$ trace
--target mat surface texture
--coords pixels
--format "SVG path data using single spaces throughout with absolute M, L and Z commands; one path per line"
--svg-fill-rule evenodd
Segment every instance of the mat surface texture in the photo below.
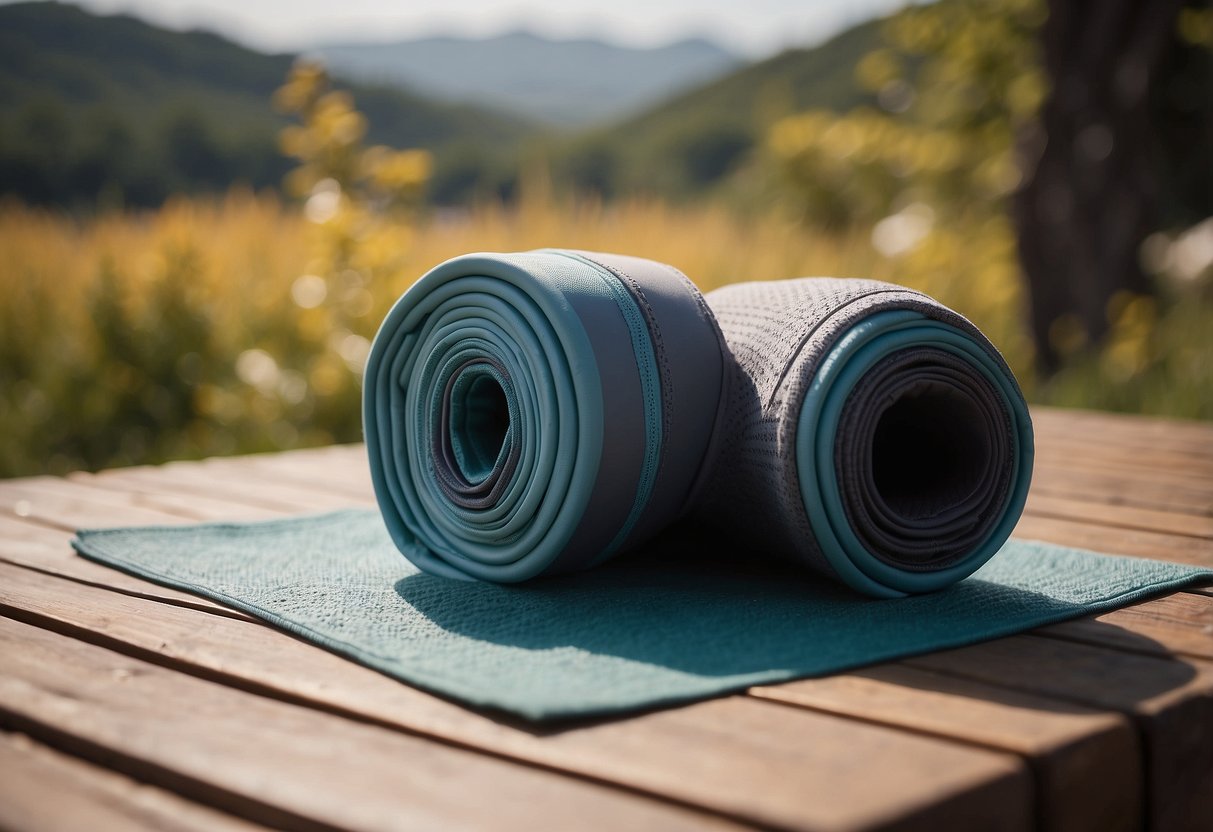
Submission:
M 674 528 L 639 551 L 589 571 L 513 585 L 455 580 L 423 573 L 399 555 L 377 512 L 359 510 L 258 523 L 81 531 L 73 545 L 87 557 L 161 583 L 191 590 L 247 611 L 391 676 L 471 705 L 502 710 L 533 721 L 603 715 L 704 698 L 753 685 L 828 673 L 873 662 L 971 643 L 1118 606 L 1151 594 L 1213 579 L 1213 572 L 1176 564 L 1102 555 L 1036 542 L 1013 540 L 972 577 L 936 593 L 878 601 L 798 568 L 743 558 L 731 547 L 691 529 Z

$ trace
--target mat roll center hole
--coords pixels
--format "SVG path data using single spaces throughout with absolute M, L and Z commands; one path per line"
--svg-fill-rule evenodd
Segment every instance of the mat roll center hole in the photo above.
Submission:
M 900 396 L 880 417 L 873 437 L 872 460 L 875 487 L 889 509 L 906 518 L 919 519 L 933 515 L 959 504 L 979 486 L 989 470 L 990 444 L 986 420 L 978 404 L 965 394 L 949 385 L 933 382 L 922 382 Z
M 497 378 L 488 373 L 481 372 L 465 384 L 458 385 L 453 397 L 450 424 L 451 444 L 460 472 L 467 481 L 473 484 L 482 481 L 490 475 L 502 451 L 510 425 L 510 415 L 506 394 Z

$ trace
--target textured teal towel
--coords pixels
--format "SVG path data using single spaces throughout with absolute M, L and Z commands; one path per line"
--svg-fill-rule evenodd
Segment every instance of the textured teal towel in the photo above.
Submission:
M 473 705 L 493 707 L 535 720 L 619 712 L 700 698 L 752 685 L 826 673 L 891 658 L 971 643 L 1127 603 L 1143 596 L 1213 578 L 1213 572 L 1175 564 L 1101 555 L 1039 543 L 1014 540 L 972 577 L 938 593 L 875 601 L 797 568 L 734 558 L 736 550 L 686 529 L 672 530 L 641 550 L 585 573 L 544 578 L 518 585 L 456 581 L 421 573 L 397 553 L 377 512 L 351 511 L 253 524 L 82 531 L 74 545 L 85 556 L 160 582 L 192 590 L 248 611 L 329 648 L 413 684 Z

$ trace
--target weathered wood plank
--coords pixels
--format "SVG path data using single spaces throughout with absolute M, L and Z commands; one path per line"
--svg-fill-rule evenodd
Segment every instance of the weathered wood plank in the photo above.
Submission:
M 158 585 L 79 557 L 70 546 L 70 534 L 59 529 L 0 515 L 0 562 L 9 563 L 54 575 L 151 599 L 254 621 L 253 617 L 197 595 Z
M 1095 616 L 1045 627 L 1037 632 L 1041 635 L 1053 636 L 1158 656 L 1184 655 L 1213 661 L 1213 597 L 1200 592 L 1182 592 Z
M 1130 803 L 1140 799 L 1139 794 L 1130 787 L 1117 790 L 1117 796 Z M 1136 758 L 1119 759 L 1113 754 L 1108 754 L 1105 758 L 1111 762 L 1117 759 L 1117 764 L 1121 764 L 1121 769 L 1133 769 L 1137 763 Z M 1073 824 L 1059 824 L 1059 822 L 1052 822 L 1053 816 L 1058 814 L 1051 806 L 1043 816 L 1047 826 L 1054 828 L 1064 828 Z M 1065 756 L 1061 752 L 1069 753 L 1069 747 L 1075 744 L 1070 736 L 1066 736 L 1053 742 L 1053 746 L 1061 748 L 1060 755 Z M 1059 786 L 1070 787 L 1064 777 L 1053 776 L 1044 785 L 1054 788 Z M 1051 775 L 1056 770 L 1065 771 L 1067 764 L 1064 759 L 1057 763 L 1045 765 Z M 907 725 L 906 717 L 912 717 L 912 711 L 907 711 L 902 718 L 891 718 L 884 721 L 890 724 Z M 133 620 L 142 621 L 155 620 L 154 616 L 149 620 L 149 612 L 139 612 L 139 615 L 127 614 L 133 616 Z M 856 713 L 848 715 L 871 720 L 872 713 Z M 256 651 L 251 651 L 246 648 L 241 648 L 239 654 L 257 656 Z M 1110 774 L 1105 777 L 1105 781 L 1114 781 L 1126 779 L 1126 777 L 1117 777 Z M 114 614 L 107 616 L 107 619 L 122 620 L 124 616 L 115 611 Z M 952 739 L 965 740 L 960 731 L 952 731 Z M 1072 803 L 1064 803 L 1058 798 L 1059 808 L 1068 809 Z M 1016 746 L 1009 749 L 1019 754 L 1024 751 L 1024 747 Z M 1071 810 L 1066 820 L 1076 820 L 1077 814 Z M 1095 718 L 1095 722 L 1102 724 L 1101 720 L 1116 718 L 1104 716 Z M 77 625 L 89 629 L 95 629 L 97 625 L 81 625 Z M 1025 722 L 1032 722 L 1032 714 L 1026 714 Z M 1122 723 L 1121 730 L 1127 730 L 1127 725 Z M 311 671 L 308 676 L 315 677 L 315 672 Z M 719 786 L 713 786 L 713 791 L 718 791 Z M 1098 741 L 1093 740 L 1092 745 L 1098 745 Z M 216 646 L 216 650 L 222 650 L 222 646 Z M 1094 817 L 1102 817 L 1097 813 Z M 1125 816 L 1133 816 L 1131 812 Z M 711 749 L 704 752 L 711 753 Z M 963 726 L 963 718 L 960 722 Z M 273 654 L 277 656 L 277 651 Z M 942 679 L 945 684 L 946 679 Z M 593 776 L 603 776 L 597 774 Z M 637 786 L 632 783 L 633 787 Z
M 7 616 L 235 686 L 533 764 L 569 772 L 764 825 L 801 828 L 860 827 L 873 823 L 871 812 L 941 821 L 975 800 L 1028 799 L 1017 780 L 1027 771 L 1007 755 L 971 754 L 959 746 L 809 712 L 796 712 L 742 697 L 732 697 L 609 723 L 590 724 L 548 735 L 501 722 L 404 685 L 275 630 L 219 618 L 200 627 L 200 614 L 94 588 L 54 586 L 45 579 L 0 566 L 0 611 Z M 850 775 L 862 767 L 883 784 L 881 792 L 861 799 L 857 791 L 868 787 Z M 864 809 L 836 805 L 828 797 L 849 795 Z M 907 779 L 901 769 L 922 765 L 919 776 Z M 1017 786 L 996 785 L 1008 776 Z
M 1091 522 L 1030 515 L 1023 515 L 1012 534 L 1018 538 L 1043 540 L 1062 545 L 1092 550 L 1104 553 L 1149 558 L 1209 567 L 1213 567 L 1213 546 L 1210 541 L 1183 535 L 1175 535 L 1131 529 L 1114 528 Z
M 1182 436 L 1176 437 L 1166 431 L 1176 423 L 1162 420 L 1163 430 L 1152 429 L 1144 431 L 1123 425 L 1110 429 L 1106 427 L 1091 429 L 1069 420 L 1048 423 L 1037 420 L 1035 432 L 1039 450 L 1064 458 L 1112 461 L 1118 464 L 1142 466 L 1144 460 L 1158 468 L 1205 473 L 1213 462 L 1213 428 L 1205 426 L 1186 438 Z
M 1172 484 L 1138 480 L 1132 471 L 1115 474 L 1101 474 L 1070 469 L 1061 464 L 1042 465 L 1034 468 L 1032 488 L 1040 493 L 1065 498 L 1080 498 L 1085 500 L 1206 516 L 1213 515 L 1209 493 Z
M 517 829 L 582 827 L 664 829 L 728 827 L 723 819 L 550 772 L 546 772 L 255 695 L 176 672 L 35 627 L 0 618 L 0 649 L 5 673 L 0 678 L 0 722 L 141 779 L 165 785 L 183 795 L 269 825 L 351 829 L 486 827 Z
M 1213 541 L 1213 517 L 1187 513 L 1125 505 L 1113 505 L 1103 502 L 1053 495 L 1034 488 L 1029 495 L 1025 511 L 1031 515 L 1095 523 L 1103 526 L 1187 536 Z
M 273 482 L 294 481 L 302 487 L 328 489 L 335 493 L 373 500 L 373 493 L 365 447 L 361 445 L 332 446 L 327 455 L 292 456 L 283 454 L 266 457 L 259 457 L 252 460 L 259 476 Z M 332 471 L 334 476 L 317 478 L 319 471 Z
M 1199 659 L 1163 659 L 1063 640 L 1026 635 L 1007 638 L 973 647 L 934 653 L 907 660 L 909 665 L 1092 707 L 1112 709 L 1131 716 L 1141 732 L 1145 763 L 1147 810 L 1152 828 L 1206 830 L 1213 810 L 1213 668 Z
M 1206 479 L 1213 464 L 1213 448 L 1205 449 L 1193 447 L 1182 449 L 1168 449 L 1137 438 L 1127 441 L 1120 438 L 1097 435 L 1069 434 L 1040 436 L 1036 451 L 1050 460 L 1099 463 L 1119 470 L 1128 469 L 1138 470 L 1144 466 L 1157 471 L 1172 471 L 1182 475 L 1194 475 Z
M 1037 434 L 1054 432 L 1085 435 L 1104 435 L 1123 443 L 1140 443 L 1145 447 L 1176 447 L 1186 449 L 1208 449 L 1213 440 L 1213 426 L 1206 422 L 1155 417 L 1151 416 L 1065 408 L 1033 407 L 1032 416 Z
M 170 830 L 174 832 L 225 830 L 232 832 L 252 832 L 263 827 L 184 799 L 170 792 L 137 781 L 54 750 L 21 734 L 0 733 L 0 828 L 10 830 L 89 830 L 96 832 L 135 830 Z
M 71 479 L 105 488 L 119 488 L 130 492 L 146 494 L 175 493 L 186 499 L 199 498 L 200 503 L 216 499 L 258 507 L 263 510 L 280 513 L 322 512 L 370 501 L 370 497 L 362 500 L 347 494 L 340 495 L 299 487 L 289 482 L 273 482 L 257 476 L 250 462 L 239 465 L 214 465 L 199 463 L 169 463 L 163 466 L 132 469 L 118 469 L 93 474 L 81 473 L 70 475 Z
M 1181 464 L 1189 451 L 1198 459 L 1209 431 L 1182 432 L 1185 445 L 1163 442 L 1157 445 L 1166 451 L 1157 457 L 1169 466 L 1182 469 L 1179 477 L 1144 478 L 1143 482 L 1134 482 L 1132 473 L 1139 457 L 1134 453 L 1114 454 L 1106 459 L 1101 458 L 1092 444 L 1103 446 L 1106 436 L 1100 436 L 1100 443 L 1075 442 L 1069 457 L 1057 453 L 1053 459 L 1063 461 L 1055 470 L 1046 465 L 1044 477 L 1036 481 L 1045 487 L 1033 494 L 1033 504 L 1025 523 L 1038 534 L 1029 535 L 1090 548 L 1208 564 L 1209 550 L 1204 520 L 1213 516 L 1213 508 L 1206 494 L 1202 468 L 1198 465 Z M 224 505 L 242 496 L 250 499 L 250 503 L 268 509 L 289 511 L 310 500 L 342 503 L 370 501 L 363 449 L 359 445 L 289 454 L 182 464 L 185 471 L 164 499 L 155 505 L 155 510 L 175 516 L 174 512 L 184 511 L 198 517 L 198 506 L 205 506 L 202 517 L 223 517 Z M 1059 629 L 1049 631 L 1050 637 L 1108 645 L 1121 640 L 1119 647 L 1129 651 L 1162 653 L 1169 649 L 1201 656 L 1195 634 L 1167 621 L 1164 627 L 1151 612 L 1152 623 L 1122 620 L 1117 627 L 1087 625 L 1071 631 Z M 975 685 L 986 693 L 987 702 L 975 695 L 966 697 L 958 694 L 957 698 L 980 702 L 996 714 L 1002 709 L 1012 712 L 1016 709 L 989 692 L 998 691 L 1000 697 L 1021 697 L 1049 702 L 1059 709 L 1058 698 L 1072 699 L 1072 694 L 1039 690 L 1015 693 L 1016 686 L 988 679 L 977 682 L 954 680 L 957 685 Z M 1121 520 L 1129 529 L 1108 529 L 1109 517 L 1106 506 L 1115 504 L 1125 481 L 1133 486 L 1130 506 L 1140 506 L 1143 511 L 1122 513 Z M 972 712 L 958 712 L 958 717 L 952 724 L 947 721 L 927 727 L 908 725 L 906 729 L 946 736 L 951 729 L 959 736 L 964 733 L 963 723 L 972 717 Z M 1097 485 L 1095 496 L 1076 499 L 1065 480 L 1072 469 Z M 149 474 L 127 478 L 126 492 L 156 497 L 157 485 Z M 815 705 L 807 701 L 791 701 L 779 693 L 785 704 L 825 712 L 846 706 L 836 701 L 832 706 L 826 691 L 812 693 L 821 700 Z M 872 714 L 848 713 L 849 717 L 892 725 L 907 717 L 905 711 L 894 707 L 891 714 L 878 717 L 879 708 L 872 706 Z M 866 688 L 866 696 L 886 706 L 896 685 L 888 680 L 876 680 L 875 689 Z M 266 483 L 264 494 L 270 495 L 267 506 L 256 499 L 257 489 L 250 489 L 238 495 L 232 492 L 240 482 Z M 999 749 L 1003 747 L 992 740 L 998 735 L 994 727 L 986 726 L 988 736 L 983 738 L 977 730 L 964 742 L 986 744 Z M 115 488 L 116 482 L 107 482 L 103 478 L 78 477 L 78 483 L 105 489 Z M 1183 531 L 1182 535 L 1166 534 L 1168 520 L 1181 516 L 1195 523 L 1169 527 Z M 89 503 L 92 496 L 69 490 L 60 496 Z M 921 667 L 916 670 L 904 667 L 881 667 L 882 672 L 926 673 Z M 1059 739 L 1060 750 L 1079 759 L 1082 754 Z M 1097 718 L 1119 720 L 1121 727 L 1125 724 L 1123 718 L 1095 713 Z M 1079 708 L 1088 712 L 1105 706 L 1089 703 Z M 276 495 L 283 491 L 291 492 L 290 498 L 279 503 Z M 927 674 L 937 679 L 951 671 L 933 670 Z M 1143 633 L 1159 637 L 1154 643 L 1141 640 Z M 209 499 L 188 503 L 188 496 L 195 494 Z M 942 682 L 933 693 L 939 695 L 950 689 Z M 1139 724 L 1143 724 L 1141 715 L 1125 709 Z M 703 730 L 703 725 L 687 725 L 687 732 Z M 1035 756 L 1021 747 L 1017 752 L 1030 759 Z M 1042 770 L 1038 765 L 1037 783 L 1044 782 Z M 142 500 L 132 501 L 136 508 L 147 508 Z M 1066 459 L 1074 459 L 1078 462 L 1069 468 L 1064 465 Z M 1047 451 L 1049 439 L 1045 438 L 1040 446 Z M 346 668 L 362 671 L 343 662 Z M 1041 534 L 1041 530 L 1062 535 Z M 836 680 L 815 680 L 816 684 Z M 1142 735 L 1150 741 L 1150 731 Z M 1120 636 L 1109 635 L 1116 631 L 1122 632 Z M 1178 480 L 1182 488 L 1173 487 Z M 1093 541 L 1113 541 L 1102 544 Z M 903 691 L 911 686 L 901 685 Z M 1055 817 L 1055 812 L 1045 815 Z
M 36 477 L 25 479 L 0 482 L 0 490 L 7 486 L 24 492 L 26 499 L 36 503 L 43 498 L 65 495 L 99 504 L 123 507 L 130 506 L 163 512 L 184 518 L 198 520 L 217 510 L 225 510 L 231 520 L 258 520 L 273 516 L 257 506 L 244 503 L 233 504 L 231 500 L 218 500 L 209 496 L 183 496 L 170 491 L 132 491 L 124 494 L 83 481 L 77 481 L 56 477 Z
M 751 689 L 752 696 L 873 721 L 1022 754 L 1034 771 L 1037 794 L 1036 828 L 1044 830 L 1126 830 L 1140 828 L 1143 810 L 1141 751 L 1135 730 L 1123 716 L 897 664 L 888 664 L 858 672 Z
M 115 501 L 99 494 L 100 490 L 52 477 L 39 477 L 16 480 L 0 481 L 0 510 L 23 518 L 27 518 L 70 532 L 78 528 L 111 526 L 119 523 L 149 525 L 178 524 L 197 521 L 197 516 L 184 516 L 158 508 L 137 505 L 128 499 L 121 506 L 115 506 Z M 119 521 L 114 517 L 116 507 L 121 507 L 123 520 Z
M 70 480 L 106 489 L 131 493 L 161 492 L 174 494 L 184 498 L 199 495 L 217 503 L 244 502 L 281 515 L 322 512 L 355 507 L 374 507 L 376 503 L 368 481 L 365 485 L 344 483 L 352 460 L 345 459 L 338 463 L 322 463 L 309 451 L 309 466 L 316 466 L 308 477 L 261 462 L 261 455 L 224 458 L 194 462 L 169 463 L 163 466 L 72 474 Z M 206 512 L 209 518 L 225 517 L 221 510 Z M 304 452 L 293 451 L 281 456 L 291 457 Z M 171 472 L 170 476 L 160 477 L 161 469 Z
M 359 462 L 359 449 L 355 448 L 335 449 L 326 455 L 324 462 L 319 454 L 310 454 L 306 460 L 292 462 L 289 466 L 284 463 L 293 455 L 284 456 L 281 468 L 290 468 L 289 475 L 301 482 L 310 482 L 320 472 L 313 467 L 321 464 L 326 470 L 331 471 L 338 467 L 333 461 L 333 457 L 344 457 L 347 466 L 350 461 Z M 1123 549 L 1126 542 L 1150 546 L 1146 554 L 1159 556 L 1161 548 L 1178 546 L 1180 550 L 1179 560 L 1190 554 L 1192 540 L 1175 542 L 1170 536 L 1157 536 L 1145 535 L 1143 544 L 1143 536 L 1127 536 L 1117 533 L 1113 539 Z M 1070 535 L 1070 539 L 1059 541 L 1077 545 L 1083 545 L 1093 548 L 1112 548 L 1108 546 L 1099 546 L 1090 539 L 1093 532 L 1098 540 L 1100 535 L 1108 536 L 1110 530 L 1097 524 L 1066 522 L 1059 526 Z M 1197 547 L 1199 556 L 1203 556 L 1204 550 L 1210 548 L 1206 545 Z M 229 464 L 235 464 L 238 460 L 229 460 Z M 271 467 L 263 464 L 262 468 Z
M 1208 501 L 1213 493 L 1213 475 L 1202 472 L 1175 470 L 1155 463 L 1148 454 L 1143 453 L 1140 460 L 1134 461 L 1119 459 L 1111 455 L 1100 458 L 1077 458 L 1070 456 L 1048 454 L 1047 450 L 1042 454 L 1037 455 L 1033 473 L 1047 479 L 1055 474 L 1082 475 L 1097 480 L 1132 478 L 1136 482 L 1152 486 L 1157 489 L 1165 489 L 1170 493 Z

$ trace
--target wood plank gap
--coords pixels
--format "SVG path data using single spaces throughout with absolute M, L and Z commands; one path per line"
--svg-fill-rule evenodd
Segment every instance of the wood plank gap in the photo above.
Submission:
M 147 782 L 142 782 L 103 768 L 37 741 L 25 734 L 0 732 L 0 771 L 7 773 L 0 780 L 0 829 L 17 830 L 50 829 L 87 829 L 91 832 L 125 832 L 132 829 L 155 831 L 170 829 L 176 832 L 209 832 L 214 829 L 229 832 L 251 832 L 267 829 L 209 806 L 201 805 Z
M 1123 715 L 1088 712 L 1094 717 L 1103 717 L 1107 723 L 1103 729 L 1067 739 L 1052 747 L 1027 747 L 1029 743 L 959 732 L 973 729 L 969 724 L 932 727 L 923 724 L 923 711 L 898 719 L 886 713 L 861 715 L 853 711 L 864 704 L 850 702 L 838 707 L 838 699 L 825 703 L 805 697 L 805 687 L 823 682 L 819 679 L 808 679 L 782 685 L 751 688 L 747 694 L 789 707 L 846 717 L 876 725 L 892 726 L 928 737 L 1019 756 L 1031 774 L 1035 786 L 1034 827 L 1043 832 L 1129 832 L 1140 829 L 1144 821 L 1144 806 L 1138 732 Z M 859 677 L 872 673 L 920 673 L 927 677 L 935 674 L 898 665 L 877 667 L 851 674 Z M 1025 710 L 1042 702 L 1026 694 L 1015 697 Z M 939 677 L 938 689 L 944 689 L 958 680 Z M 982 684 L 965 682 L 985 696 Z
M 826 793 L 849 787 L 833 773 L 836 757 L 827 765 L 814 744 L 826 743 L 854 765 L 877 747 L 886 755 L 908 754 L 937 761 L 946 770 L 955 761 L 938 746 L 915 746 L 910 736 L 894 730 L 856 735 L 837 718 L 813 717 L 825 723 L 793 721 L 776 715 L 780 707 L 735 696 L 635 716 L 625 720 L 591 721 L 551 728 L 514 725 L 429 695 L 269 627 L 255 633 L 235 621 L 201 631 L 187 620 L 192 613 L 166 609 L 152 632 L 138 624 L 151 618 L 135 609 L 139 601 L 107 607 L 104 592 L 73 599 L 37 584 L 23 588 L 9 580 L 9 598 L 29 596 L 25 604 L 72 604 L 40 615 L 71 616 L 83 630 L 90 619 L 113 629 L 112 639 L 157 653 L 152 664 L 162 663 L 167 652 L 175 660 L 270 686 L 278 699 L 283 689 L 311 709 L 314 696 L 324 696 L 324 705 L 346 719 L 348 707 L 362 719 L 370 711 L 371 723 L 480 753 L 489 748 L 502 759 L 628 789 L 656 798 L 767 826 L 795 826 L 818 810 L 805 804 L 801 780 L 780 778 L 790 764 L 816 773 Z M 992 761 L 976 758 L 964 764 L 964 772 L 988 772 Z
M 99 745 L 112 744 L 195 777 L 202 771 L 216 782 L 331 825 L 356 827 L 398 825 L 401 809 L 412 810 L 418 828 L 469 823 L 469 814 L 499 828 L 532 829 L 539 818 L 555 828 L 591 823 L 606 828 L 698 828 L 709 825 L 737 828 L 729 818 L 702 808 L 692 811 L 666 800 L 589 782 L 562 769 L 560 775 L 300 708 L 179 674 L 132 658 L 0 618 L 0 654 L 8 652 L 9 682 L 0 676 L 0 698 L 8 709 L 84 736 Z M 779 718 L 782 731 L 753 746 L 765 748 L 767 777 L 727 785 L 743 771 L 723 746 L 702 766 L 684 748 L 665 746 L 665 756 L 684 755 L 685 763 L 666 773 L 670 785 L 716 767 L 727 790 L 746 795 L 760 825 L 784 828 L 883 828 L 896 820 L 924 829 L 961 820 L 1008 830 L 1028 827 L 1029 785 L 1025 770 L 1015 757 L 959 748 L 906 735 L 804 713 L 792 718 L 787 709 L 750 703 L 749 717 L 700 726 L 711 737 L 748 738 L 753 717 Z M 847 772 L 878 763 L 900 773 L 874 792 L 851 780 Z M 631 768 L 646 768 L 643 749 L 618 745 Z M 610 724 L 599 737 L 616 736 L 637 720 Z M 783 791 L 782 813 L 767 800 Z M 264 776 L 283 766 L 291 776 Z M 334 761 L 338 748 L 352 755 Z M 541 744 L 559 743 L 557 737 L 544 737 Z M 811 726 L 807 737 L 797 726 Z
M 1094 522 L 1103 527 L 1124 529 L 1165 534 L 1176 537 L 1186 537 L 1200 540 L 1213 541 L 1213 532 L 1197 532 L 1182 530 L 1178 530 L 1174 528 L 1162 529 L 1153 524 L 1105 518 L 1094 521 L 1089 517 L 1084 517 L 1080 514 L 1037 507 L 1029 503 L 1024 512 L 1026 516 L 1080 522 Z
M 133 589 L 95 581 L 72 575 L 65 574 L 8 558 L 0 550 L 0 563 L 52 578 L 70 581 L 77 584 L 153 602 L 166 604 L 211 615 L 216 615 L 262 626 L 269 626 L 266 622 L 254 616 L 216 604 L 199 602 L 195 603 L 188 600 L 168 597 L 150 592 L 144 592 Z
M 906 660 L 905 664 L 1032 694 L 1041 694 L 1077 705 L 1115 710 L 1128 716 L 1138 728 L 1146 774 L 1146 808 L 1151 824 L 1157 828 L 1205 830 L 1213 813 L 1213 673 L 1207 663 L 1132 654 L 1099 646 L 1020 635 L 978 645 L 922 655 Z
M 329 825 L 271 804 L 261 802 L 241 793 L 224 789 L 203 779 L 189 776 L 170 768 L 64 730 L 48 720 L 39 720 L 0 704 L 0 725 L 8 730 L 26 734 L 59 751 L 177 794 L 195 802 L 214 807 L 222 805 L 225 812 L 271 828 L 298 830 L 302 832 L 349 832 L 339 826 Z
M 705 806 L 655 791 L 495 750 L 476 743 L 454 739 L 444 735 L 416 730 L 400 723 L 310 697 L 303 696 L 241 676 L 209 668 L 172 657 L 75 625 L 7 604 L 0 598 L 0 616 L 115 652 L 202 680 L 216 683 L 254 695 L 314 710 L 373 727 L 381 728 L 559 775 L 575 777 L 604 786 L 702 811 Z M 959 746 L 1012 754 L 1024 760 L 1025 767 L 1029 761 L 1015 751 L 991 744 L 968 741 L 941 733 L 925 731 L 904 725 L 815 708 L 805 708 L 833 718 L 867 724 L 878 728 L 917 735 Z M 776 698 L 746 691 L 740 694 L 777 707 L 799 707 Z M 502 723 L 521 730 L 528 730 L 531 726 L 503 715 L 495 715 Z M 753 823 L 753 818 L 740 816 L 732 818 L 743 823 Z M 305 639 L 285 633 L 301 643 L 311 646 Z

